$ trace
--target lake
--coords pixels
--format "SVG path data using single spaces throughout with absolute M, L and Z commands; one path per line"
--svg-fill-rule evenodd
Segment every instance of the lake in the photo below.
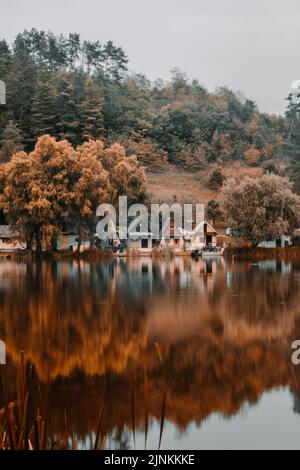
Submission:
M 16 381 L 20 350 L 25 352 L 33 395 L 39 400 L 48 382 L 50 397 L 49 434 L 53 441 L 60 443 L 74 438 L 79 448 L 90 448 L 95 438 L 99 412 L 104 405 L 100 444 L 107 449 L 157 449 L 161 438 L 161 449 L 300 448 L 300 387 L 300 368 L 291 364 L 291 343 L 300 337 L 300 264 L 270 261 L 256 263 L 228 262 L 222 258 L 198 260 L 183 258 L 155 260 L 144 258 L 116 259 L 101 262 L 70 259 L 35 262 L 0 260 L 0 339 L 6 343 L 7 364 L 2 366 L 10 398 L 16 399 Z

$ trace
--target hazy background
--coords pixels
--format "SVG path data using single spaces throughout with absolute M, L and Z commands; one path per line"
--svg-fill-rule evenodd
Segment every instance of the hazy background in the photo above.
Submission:
M 263 111 L 282 113 L 285 108 L 285 98 L 289 93 L 291 82 L 300 77 L 300 63 L 298 55 L 298 49 L 300 42 L 300 0 L 124 0 L 46 0 L 0 0 L 0 37 L 11 41 L 17 33 L 33 27 L 59 33 L 80 32 L 83 39 L 105 41 L 111 39 L 115 44 L 123 47 L 130 60 L 129 65 L 130 70 L 146 74 L 152 80 L 159 78 L 168 79 L 170 69 L 176 66 L 186 71 L 190 77 L 195 77 L 210 90 L 220 85 L 226 85 L 236 90 L 244 91 L 247 96 L 255 100 Z

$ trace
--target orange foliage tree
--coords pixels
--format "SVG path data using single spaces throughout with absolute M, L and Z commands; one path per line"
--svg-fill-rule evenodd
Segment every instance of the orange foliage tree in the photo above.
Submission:
M 130 201 L 140 201 L 144 196 L 145 173 L 135 157 L 127 157 L 123 146 L 115 144 L 105 150 L 102 141 L 90 141 L 75 149 L 66 140 L 58 142 L 52 137 L 46 135 L 39 138 L 32 153 L 19 152 L 13 156 L 11 161 L 0 167 L 0 205 L 11 226 L 17 226 L 20 230 L 24 239 L 30 248 L 35 244 L 35 248 L 39 253 L 45 247 L 54 244 L 57 234 L 67 227 L 71 228 L 79 234 L 79 246 L 84 233 L 91 233 L 94 223 L 97 206 L 103 202 L 115 203 L 119 195 L 127 195 Z

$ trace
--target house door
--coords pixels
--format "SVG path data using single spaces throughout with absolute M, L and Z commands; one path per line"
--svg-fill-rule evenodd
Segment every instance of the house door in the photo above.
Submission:
M 206 245 L 208 245 L 212 243 L 212 235 L 206 235 Z

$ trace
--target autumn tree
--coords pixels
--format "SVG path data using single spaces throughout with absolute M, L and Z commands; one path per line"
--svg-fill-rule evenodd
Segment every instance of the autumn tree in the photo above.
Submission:
M 77 148 L 76 157 L 78 165 L 80 169 L 80 175 L 72 189 L 72 194 L 70 198 L 70 207 L 68 215 L 68 222 L 75 228 L 78 235 L 78 252 L 83 239 L 86 234 L 91 235 L 95 222 L 95 218 L 97 207 L 102 203 L 110 201 L 110 189 L 109 172 L 103 168 L 101 161 L 97 158 L 97 154 L 93 152 L 92 145 L 84 144 Z
M 11 159 L 12 155 L 22 150 L 23 150 L 23 140 L 19 130 L 17 126 L 12 122 L 14 121 L 9 121 L 4 131 L 3 137 L 0 143 L 0 162 L 3 163 L 7 162 Z
M 250 240 L 255 246 L 264 241 L 268 241 L 280 238 L 283 234 L 291 232 L 296 226 L 299 220 L 300 198 L 292 192 L 292 185 L 288 179 L 272 174 L 266 174 L 258 178 L 247 177 L 243 181 L 239 182 L 233 178 L 226 181 L 221 190 L 220 197 L 220 205 L 226 221 L 229 227 L 242 236 Z
M 35 170 L 35 163 L 30 155 L 23 152 L 19 152 L 13 156 L 12 160 L 1 169 L 1 193 L 0 200 L 1 208 L 6 216 L 8 221 L 11 226 L 20 227 L 23 239 L 27 243 L 30 249 L 35 241 L 36 245 L 37 251 L 42 251 L 42 246 L 41 235 L 47 233 L 53 228 L 53 224 L 49 224 L 49 220 L 54 221 L 54 214 L 47 198 L 44 193 L 44 187 L 42 187 L 40 178 Z
M 122 145 L 116 143 L 107 148 L 104 148 L 104 143 L 100 140 L 85 142 L 77 151 L 95 156 L 102 165 L 104 169 L 108 172 L 109 179 L 110 201 L 112 203 L 117 203 L 118 197 L 121 195 L 127 195 L 129 203 L 142 202 L 145 198 L 145 183 L 146 179 L 144 170 L 140 165 L 136 157 L 134 156 L 127 156 L 125 149 Z
M 253 166 L 257 165 L 261 157 L 261 152 L 257 149 L 252 147 L 252 148 L 247 149 L 247 150 L 245 153 L 245 159 L 247 163 Z
M 168 158 L 168 154 L 154 142 L 149 138 L 144 139 L 140 139 L 137 141 L 130 139 L 125 142 L 125 146 L 129 149 L 130 153 L 135 155 L 140 163 L 147 167 L 156 168 L 160 168 L 165 166 L 167 162 Z
M 0 206 L 10 225 L 19 227 L 29 247 L 35 246 L 37 253 L 52 245 L 58 233 L 66 228 L 77 231 L 79 239 L 79 247 L 85 235 L 90 236 L 94 229 L 97 206 L 104 202 L 116 203 L 120 195 L 127 195 L 129 203 L 142 201 L 145 195 L 145 173 L 134 156 L 126 156 L 125 148 L 117 143 L 105 149 L 102 141 L 89 141 L 74 149 L 70 143 L 64 140 L 58 142 L 52 137 L 46 135 L 39 138 L 33 151 L 29 153 L 23 152 L 16 153 L 9 162 L 1 166 L 0 181 Z
M 35 244 L 36 252 L 41 252 L 44 247 L 49 246 L 53 238 L 63 226 L 64 218 L 67 212 L 72 194 L 73 182 L 80 174 L 80 169 L 77 163 L 75 153 L 70 144 L 65 141 L 57 142 L 49 136 L 42 136 L 37 142 L 34 151 L 30 153 L 20 152 L 14 155 L 11 161 L 4 166 L 2 172 L 2 188 L 0 199 L 1 206 L 11 226 L 18 226 L 21 230 L 30 248 Z

